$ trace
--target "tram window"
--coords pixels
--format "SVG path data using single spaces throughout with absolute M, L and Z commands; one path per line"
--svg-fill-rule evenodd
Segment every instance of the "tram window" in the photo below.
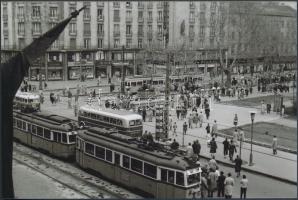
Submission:
M 89 143 L 85 143 L 85 152 L 89 154 L 94 155 L 94 145 Z
M 111 120 L 110 123 L 114 124 L 118 124 L 115 122 L 118 120 L 111 118 L 109 119 Z
M 57 142 L 61 142 L 61 133 L 57 133 Z
M 106 160 L 110 162 L 112 162 L 112 151 L 107 149 L 106 150 Z
M 180 172 L 176 172 L 176 184 L 179 185 L 184 186 L 184 174 Z
M 147 163 L 144 163 L 144 174 L 150 177 L 155 178 L 156 178 L 157 171 L 157 167 Z
M 28 124 L 28 132 L 31 132 L 31 124 Z
M 129 121 L 129 125 L 132 126 L 136 125 L 135 124 L 135 122 L 136 121 L 133 120 Z
M 136 86 L 136 82 L 132 82 L 131 85 L 132 86 Z
M 160 79 L 159 84 L 164 84 L 163 80 L 161 80 Z
M 174 175 L 175 175 L 174 171 L 168 170 L 168 182 L 170 183 L 174 183 Z
M 102 159 L 105 159 L 105 148 L 100 147 L 96 146 L 96 149 L 95 156 Z
M 197 183 L 201 182 L 200 181 L 200 177 L 199 173 L 195 174 L 194 174 L 187 176 L 187 184 L 190 185 Z
M 167 170 L 166 169 L 162 169 L 161 167 L 161 181 L 167 182 Z
M 25 130 L 26 130 L 26 122 L 23 121 L 22 124 L 22 129 Z
M 58 142 L 58 133 L 57 132 L 53 132 L 53 140 Z
M 131 169 L 134 171 L 141 173 L 143 173 L 143 163 L 142 161 L 131 158 Z
M 119 166 L 120 166 L 120 155 L 121 154 L 115 153 L 114 157 L 115 155 L 115 164 Z
M 22 121 L 18 120 L 17 121 L 17 127 L 21 129 L 22 127 Z
M 51 139 L 51 134 L 50 130 L 46 129 L 44 129 L 44 137 L 47 139 Z
M 143 82 L 142 81 L 138 81 L 137 84 L 138 86 L 142 86 Z
M 35 125 L 32 125 L 32 133 L 36 135 L 37 130 Z
M 129 169 L 130 167 L 130 158 L 127 156 L 123 155 L 123 158 L 122 163 L 123 161 L 122 165 L 123 167 Z
M 37 127 L 37 135 L 43 137 L 43 128 L 38 126 Z
M 75 143 L 76 136 L 74 135 L 70 135 L 68 136 L 69 138 L 69 143 Z
M 95 114 L 91 114 L 91 118 L 94 119 L 96 119 L 96 115 Z
M 109 118 L 107 117 L 103 117 L 103 121 L 105 122 L 109 122 Z
M 103 119 L 103 116 L 97 115 L 97 119 L 100 121 L 104 120 Z
M 61 133 L 62 135 L 62 141 L 63 143 L 67 143 L 67 137 L 66 133 Z

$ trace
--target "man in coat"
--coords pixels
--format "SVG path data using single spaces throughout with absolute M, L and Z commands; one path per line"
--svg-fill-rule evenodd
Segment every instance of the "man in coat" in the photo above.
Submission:
M 228 177 L 226 178 L 224 182 L 225 186 L 225 197 L 226 199 L 230 199 L 232 198 L 233 188 L 235 184 L 234 180 L 231 176 L 231 173 L 228 173 Z
M 229 147 L 229 143 L 227 138 L 227 136 L 223 142 L 224 150 L 223 149 L 224 154 L 224 158 L 226 158 L 226 156 L 228 153 Z
M 216 152 L 217 146 L 216 141 L 215 143 L 215 138 L 212 138 L 211 142 L 210 143 L 210 152 L 212 158 Z
M 242 163 L 242 159 L 237 155 L 235 161 L 234 160 L 235 164 L 235 171 L 237 175 L 238 178 L 240 175 Z
M 231 140 L 229 146 L 229 157 L 232 162 L 233 160 L 234 152 L 237 152 L 236 147 L 233 141 L 234 140 Z
M 218 177 L 214 170 L 211 167 L 208 177 L 209 181 L 207 182 L 209 182 L 208 186 L 209 188 L 208 193 L 208 197 L 213 197 L 213 194 L 214 192 L 217 188 L 217 181 Z
M 226 176 L 224 176 L 224 172 L 222 171 L 221 170 L 220 175 L 217 180 L 217 187 L 218 193 L 217 197 L 224 197 L 224 189 L 225 187 L 224 182 L 226 178 Z

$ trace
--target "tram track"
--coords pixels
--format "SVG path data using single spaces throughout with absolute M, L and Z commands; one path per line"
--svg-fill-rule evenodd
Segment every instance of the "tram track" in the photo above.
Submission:
M 118 198 L 122 199 L 127 198 L 142 198 L 126 190 L 90 174 L 81 170 L 72 163 L 66 163 L 62 161 L 55 159 L 35 150 L 18 143 L 14 143 L 14 155 L 13 159 L 18 162 L 33 169 L 59 183 L 87 197 L 92 199 L 107 198 Z

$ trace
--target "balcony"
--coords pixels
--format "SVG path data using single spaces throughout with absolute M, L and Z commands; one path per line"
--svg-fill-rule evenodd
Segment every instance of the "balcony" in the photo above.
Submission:
M 91 19 L 90 15 L 83 15 L 83 20 L 86 21 L 90 21 Z
M 141 23 L 145 22 L 144 21 L 144 18 L 138 18 L 138 22 Z
M 41 22 L 41 16 L 31 16 L 32 21 L 37 22 Z
M 68 3 L 70 4 L 68 5 L 76 5 L 76 1 L 72 1 Z
M 148 2 L 147 7 L 148 9 L 152 9 L 153 7 L 153 3 L 152 2 Z
M 17 19 L 18 17 L 19 22 L 24 22 L 25 18 L 25 15 L 23 14 L 17 14 Z
M 151 17 L 152 18 L 147 18 L 147 22 L 153 22 L 153 18 Z
M 105 60 L 95 60 L 95 62 L 94 62 L 96 66 L 104 66 L 111 65 L 111 61 Z
M 103 22 L 104 20 L 104 16 L 98 16 L 97 19 L 98 22 Z
M 72 36 L 76 36 L 77 35 L 77 31 L 69 31 L 69 35 Z
M 63 62 L 59 61 L 49 60 L 51 61 L 48 61 L 47 65 L 48 63 L 48 67 L 62 67 L 63 66 Z
M 91 31 L 89 30 L 84 30 L 84 33 L 83 31 L 84 36 L 90 36 L 91 35 Z
M 132 37 L 132 32 L 128 32 L 130 33 L 126 33 L 126 37 Z
M 104 31 L 99 31 L 101 32 L 97 32 L 98 37 L 104 37 Z
M 120 17 L 116 17 L 118 18 L 114 18 L 114 22 L 120 22 Z
M 195 23 L 195 18 L 189 18 L 189 23 Z
M 114 31 L 113 34 L 114 37 L 120 37 L 120 32 L 118 31 Z
M 41 35 L 41 31 L 34 30 L 36 31 L 32 30 L 32 35 L 35 36 L 40 36 Z
M 195 7 L 195 6 L 194 2 L 190 2 L 190 9 L 194 9 Z
M 162 32 L 158 32 L 157 35 L 158 39 L 159 38 L 163 37 L 163 33 Z
M 113 2 L 113 7 L 116 8 L 120 8 L 120 2 Z
M 132 20 L 132 17 L 126 17 L 126 22 L 132 22 L 133 18 Z

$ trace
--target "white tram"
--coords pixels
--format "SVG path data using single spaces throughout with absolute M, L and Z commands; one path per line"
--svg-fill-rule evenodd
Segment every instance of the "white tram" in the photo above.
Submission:
M 196 198 L 200 197 L 201 170 L 200 166 L 193 161 L 186 158 L 179 154 L 166 150 L 159 144 L 157 148 L 149 149 L 147 145 L 132 137 L 120 134 L 114 131 L 104 129 L 96 127 L 78 131 L 76 151 L 76 161 L 82 168 L 97 172 L 102 176 L 117 183 L 133 189 L 142 191 L 150 197 L 171 199 L 174 198 Z
M 143 131 L 142 118 L 140 115 L 124 110 L 103 109 L 91 107 L 91 106 L 86 105 L 81 107 L 80 107 L 79 111 L 78 120 L 80 125 L 87 126 L 94 126 L 99 127 L 110 128 L 115 127 L 118 131 L 118 132 L 123 134 L 132 136 L 137 137 L 141 136 Z
M 36 111 L 40 111 L 40 96 L 37 94 L 35 94 L 27 92 L 22 92 L 18 91 L 16 94 L 13 102 L 14 106 L 15 109 L 20 110 L 23 112 L 29 112 Z

